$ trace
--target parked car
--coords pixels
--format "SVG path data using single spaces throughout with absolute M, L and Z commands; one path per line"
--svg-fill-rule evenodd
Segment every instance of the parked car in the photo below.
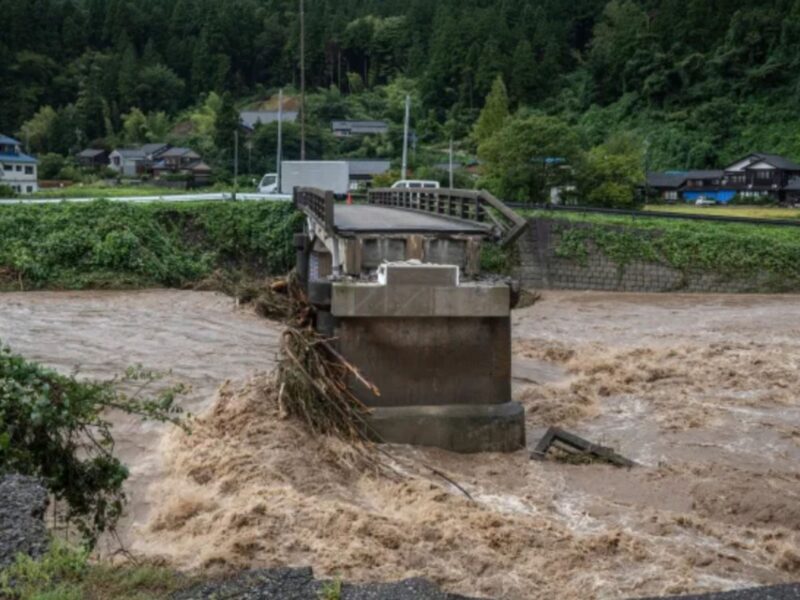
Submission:
M 391 186 L 393 189 L 402 188 L 412 188 L 419 189 L 417 188 L 437 189 L 441 187 L 438 181 L 428 180 L 398 180 Z
M 695 202 L 695 206 L 711 206 L 716 205 L 716 201 L 714 200 L 703 197 L 699 197 Z

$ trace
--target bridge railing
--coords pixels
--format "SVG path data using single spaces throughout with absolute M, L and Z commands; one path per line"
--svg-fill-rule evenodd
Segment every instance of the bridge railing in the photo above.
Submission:
M 368 194 L 368 204 L 419 211 L 491 225 L 491 227 L 503 247 L 517 240 L 527 226 L 527 221 L 485 190 L 438 189 L 430 188 L 380 188 L 370 190 Z
M 311 216 L 330 234 L 334 234 L 334 209 L 335 199 L 332 191 L 327 191 L 316 188 L 304 187 L 295 187 L 293 193 L 293 201 L 295 208 L 302 211 Z

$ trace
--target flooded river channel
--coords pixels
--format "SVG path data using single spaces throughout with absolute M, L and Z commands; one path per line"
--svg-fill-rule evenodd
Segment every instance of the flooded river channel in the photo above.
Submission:
M 129 512 L 121 526 L 122 540 L 132 552 L 183 568 L 230 570 L 253 566 L 311 565 L 319 575 L 374 581 L 425 575 L 457 593 L 498 598 L 614 598 L 729 589 L 799 579 L 800 567 L 800 296 L 645 295 L 546 291 L 540 303 L 514 313 L 514 395 L 526 406 L 529 447 L 553 424 L 615 448 L 641 465 L 626 471 L 603 465 L 530 461 L 528 454 L 461 456 L 435 450 L 390 447 L 399 477 L 387 477 L 347 467 L 347 449 L 334 440 L 316 439 L 276 414 L 269 372 L 273 366 L 281 327 L 236 307 L 231 299 L 215 293 L 155 290 L 136 292 L 16 293 L 0 295 L 0 339 L 18 353 L 67 373 L 77 370 L 82 377 L 110 378 L 134 364 L 171 373 L 168 380 L 188 383 L 192 390 L 182 401 L 187 411 L 199 415 L 189 436 L 169 427 L 119 418 L 116 433 L 120 455 L 131 467 Z M 424 465 L 445 472 L 471 494 L 471 501 Z

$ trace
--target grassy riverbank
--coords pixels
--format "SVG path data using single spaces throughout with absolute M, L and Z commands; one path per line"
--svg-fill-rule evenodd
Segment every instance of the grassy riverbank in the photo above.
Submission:
M 619 265 L 640 261 L 659 263 L 683 271 L 707 271 L 729 277 L 751 278 L 758 283 L 757 288 L 767 292 L 800 290 L 800 229 L 794 227 L 706 222 L 701 221 L 643 218 L 562 212 L 555 216 L 551 213 L 533 212 L 530 216 L 547 218 L 562 223 L 556 255 L 584 264 L 592 248 L 598 249 Z
M 291 236 L 300 226 L 300 217 L 289 203 L 157 203 L 138 205 L 101 201 L 85 204 L 17 205 L 0 207 L 0 290 L 114 288 L 127 288 L 160 286 L 181 287 L 197 284 L 219 270 L 245 272 L 256 275 L 282 273 L 291 267 L 293 260 Z

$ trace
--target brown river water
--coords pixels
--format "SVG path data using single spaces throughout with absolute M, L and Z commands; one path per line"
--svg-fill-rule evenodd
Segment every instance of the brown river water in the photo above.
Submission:
M 615 598 L 728 589 L 800 579 L 800 296 L 651 295 L 545 292 L 542 302 L 514 313 L 514 393 L 527 409 L 529 446 L 533 446 L 547 425 L 560 425 L 600 443 L 613 446 L 642 465 L 630 470 L 529 460 L 528 454 L 460 456 L 432 449 L 389 448 L 396 477 L 358 470 L 347 448 L 333 439 L 316 439 L 278 416 L 271 400 L 276 391 L 267 373 L 273 365 L 281 328 L 236 307 L 230 299 L 214 293 L 155 290 L 138 292 L 0 294 L 0 338 L 17 352 L 66 372 L 107 379 L 133 364 L 171 372 L 170 379 L 192 385 L 184 407 L 196 415 L 191 436 L 165 426 L 118 419 L 118 450 L 131 468 L 129 513 L 119 527 L 124 544 L 135 554 L 182 568 L 226 571 L 252 566 L 311 565 L 319 575 L 373 581 L 425 575 L 454 592 L 500 598 Z M 473 502 L 422 465 L 433 465 L 470 492 Z M 102 552 L 114 550 L 108 539 Z

